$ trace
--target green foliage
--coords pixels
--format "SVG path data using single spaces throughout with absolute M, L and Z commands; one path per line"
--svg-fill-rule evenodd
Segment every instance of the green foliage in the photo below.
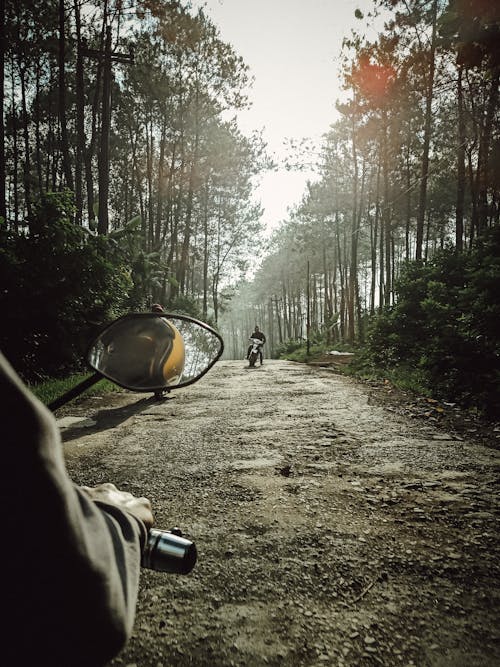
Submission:
M 356 351 L 356 355 L 351 362 L 340 368 L 340 371 L 344 374 L 370 381 L 387 381 L 396 387 L 402 390 L 410 391 L 417 394 L 430 397 L 432 392 L 429 387 L 428 376 L 421 368 L 407 363 L 401 363 L 391 366 L 387 366 L 383 368 L 373 363 L 366 349 Z
M 304 346 L 304 340 L 300 339 L 294 340 L 295 339 L 290 339 L 278 345 L 275 350 L 275 354 L 277 358 L 281 358 L 288 359 L 290 354 L 303 346 Z
M 201 318 L 201 312 L 198 304 L 196 300 L 188 296 L 181 295 L 169 300 L 164 306 L 164 309 L 168 312 L 177 313 L 197 318 Z
M 96 328 L 121 312 L 131 286 L 131 279 L 121 262 L 121 253 L 111 239 L 94 236 L 73 222 L 73 195 L 68 192 L 46 194 L 42 197 L 24 234 L 0 229 L 0 282 L 2 289 L 0 296 L 0 308 L 3 314 L 3 325 L 0 331 L 0 347 L 18 371 L 28 380 L 65 373 L 77 367 Z
M 108 235 L 108 242 L 113 249 L 118 263 L 123 265 L 123 270 L 131 284 L 124 302 L 125 309 L 133 311 L 147 310 L 151 293 L 160 292 L 163 286 L 163 281 L 168 269 L 161 257 L 161 252 L 157 251 L 148 252 L 143 248 L 144 240 L 142 236 L 140 216 L 135 216 L 121 227 L 114 230 Z
M 492 415 L 500 392 L 500 346 L 498 335 L 500 328 L 500 228 L 493 228 L 470 253 L 459 253 L 450 249 L 438 253 L 426 267 L 417 263 L 407 265 L 397 284 L 398 299 L 396 305 L 375 319 L 369 333 L 364 359 L 365 368 L 371 367 L 413 369 L 419 376 L 418 384 L 428 386 L 436 396 L 478 406 Z
M 333 349 L 343 352 L 352 352 L 352 345 L 345 343 L 337 342 L 332 345 L 327 342 L 325 332 L 311 331 L 310 340 L 310 353 L 307 357 L 307 347 L 306 340 L 302 338 L 296 339 L 288 339 L 277 346 L 275 350 L 275 356 L 278 358 L 299 361 L 304 361 L 319 356 L 325 355 Z
M 299 362 L 305 362 L 313 360 L 318 357 L 323 355 L 325 351 L 324 345 L 310 345 L 309 355 L 307 352 L 307 345 L 301 340 L 300 345 L 289 352 L 280 354 L 279 358 L 287 359 L 287 360 Z

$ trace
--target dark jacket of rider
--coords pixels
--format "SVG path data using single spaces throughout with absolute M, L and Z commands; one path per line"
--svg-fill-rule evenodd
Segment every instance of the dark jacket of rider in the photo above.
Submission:
M 263 332 L 260 331 L 258 327 L 255 327 L 255 331 L 251 334 L 250 338 L 253 338 L 261 340 L 264 344 L 266 342 L 266 338 Z
M 266 340 L 264 333 L 260 331 L 259 327 L 256 324 L 254 332 L 251 334 L 250 338 L 261 340 L 264 345 Z M 261 345 L 259 348 L 260 361 L 262 365 L 263 359 L 263 349 Z M 247 360 L 249 358 L 252 345 L 249 345 L 246 356 Z
M 2 663 L 6 665 L 49 665 L 53 667 L 91 667 L 103 665 L 118 653 L 131 633 L 135 614 L 142 548 L 147 535 L 146 527 L 138 518 L 116 506 L 96 502 L 70 480 L 66 471 L 59 431 L 53 416 L 24 386 L 4 357 L 0 353 L 0 378 L 2 441 L 2 462 L 0 478 L 3 499 L 0 516 L 4 541 L 1 549 L 2 595 L 3 617 L 0 634 Z

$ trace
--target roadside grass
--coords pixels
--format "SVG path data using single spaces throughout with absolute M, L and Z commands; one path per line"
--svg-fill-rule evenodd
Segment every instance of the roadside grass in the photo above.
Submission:
M 319 344 L 314 344 L 310 345 L 309 356 L 307 353 L 307 347 L 305 344 L 292 350 L 292 351 L 282 353 L 279 358 L 281 359 L 305 363 L 321 359 L 325 355 L 334 350 L 341 352 L 353 352 L 353 347 L 345 344 L 336 343 L 327 346 L 323 343 Z
M 325 349 L 323 345 L 310 345 L 310 355 L 307 354 L 307 348 L 304 344 L 304 346 L 299 347 L 291 352 L 283 354 L 279 357 L 282 359 L 304 363 L 316 359 L 320 357 L 325 353 Z
M 65 378 L 50 378 L 39 383 L 29 385 L 30 390 L 45 404 L 47 405 L 82 381 L 89 377 L 89 373 L 83 373 L 79 374 L 73 374 Z M 98 382 L 83 393 L 82 396 L 99 395 L 110 392 L 121 391 L 123 390 L 119 387 L 104 378 Z
M 387 381 L 396 388 L 426 397 L 432 397 L 432 392 L 427 382 L 425 372 L 421 369 L 406 365 L 400 365 L 389 368 L 378 367 L 367 361 L 366 357 L 362 348 L 354 348 L 346 344 L 337 343 L 327 347 L 323 344 L 311 345 L 309 356 L 306 345 L 302 345 L 292 351 L 280 354 L 281 359 L 305 363 L 322 359 L 329 352 L 334 349 L 340 352 L 354 352 L 355 355 L 352 362 L 337 367 L 339 373 L 367 381 L 383 383 Z
M 393 386 L 403 391 L 408 391 L 426 397 L 432 397 L 432 391 L 428 385 L 426 375 L 421 369 L 405 365 L 400 365 L 389 368 L 383 368 L 355 359 L 353 363 L 342 368 L 341 373 L 367 381 L 380 382 L 388 381 Z

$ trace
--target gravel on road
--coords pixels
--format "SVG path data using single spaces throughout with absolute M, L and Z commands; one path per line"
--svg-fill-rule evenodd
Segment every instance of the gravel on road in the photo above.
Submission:
M 264 366 L 249 370 L 243 361 L 221 361 L 197 384 L 171 393 L 165 401 L 157 402 L 151 396 L 123 392 L 84 399 L 60 412 L 67 466 L 75 482 L 88 485 L 111 481 L 118 487 L 151 499 L 158 528 L 178 527 L 198 545 L 198 562 L 192 573 L 183 577 L 143 570 L 134 634 L 125 649 L 111 664 L 131 667 L 220 666 L 260 667 L 265 665 L 358 667 L 373 666 L 497 667 L 500 663 L 500 586 L 499 502 L 500 452 L 395 412 L 372 399 L 372 390 L 348 377 L 293 362 L 266 360 Z

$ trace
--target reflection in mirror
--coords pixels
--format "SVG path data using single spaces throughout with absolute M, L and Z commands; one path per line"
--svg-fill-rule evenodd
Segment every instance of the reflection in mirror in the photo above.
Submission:
M 168 318 L 151 314 L 131 314 L 114 322 L 99 335 L 89 351 L 88 360 L 91 367 L 115 383 L 135 391 L 152 391 L 179 386 L 192 381 L 203 374 L 222 352 L 222 343 L 216 334 L 195 321 L 174 316 Z
M 221 349 L 221 341 L 211 331 L 202 327 L 195 322 L 178 318 L 174 316 L 167 319 L 179 332 L 184 342 L 185 356 L 184 368 L 180 383 L 188 382 L 200 375 L 210 366 L 220 353 Z

